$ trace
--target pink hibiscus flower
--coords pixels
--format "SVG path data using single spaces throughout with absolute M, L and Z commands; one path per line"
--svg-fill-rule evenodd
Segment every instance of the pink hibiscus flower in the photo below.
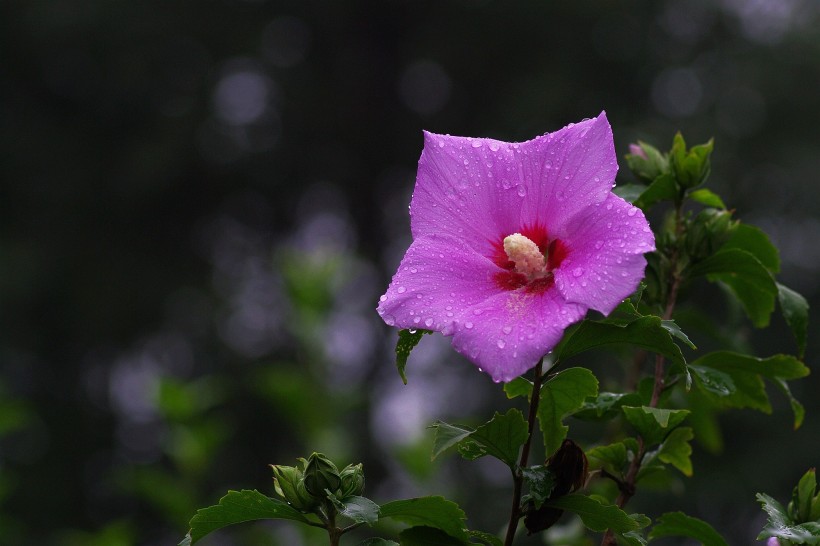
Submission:
M 608 314 L 635 290 L 643 276 L 646 263 L 643 254 L 654 250 L 654 237 L 642 212 L 611 192 L 617 170 L 612 133 L 605 114 L 519 144 L 488 139 L 446 136 L 426 132 L 410 209 L 413 241 L 376 310 L 387 324 L 401 328 L 436 330 L 452 338 L 453 347 L 497 381 L 509 381 L 530 369 L 559 342 L 566 327 L 583 318 L 589 308 Z

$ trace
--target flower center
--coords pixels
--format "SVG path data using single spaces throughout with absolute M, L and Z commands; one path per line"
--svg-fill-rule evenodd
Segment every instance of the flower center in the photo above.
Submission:
M 532 240 L 519 233 L 515 233 L 504 238 L 503 243 L 503 248 L 509 260 L 515 264 L 515 271 L 525 276 L 529 282 L 534 279 L 545 277 L 548 274 L 546 257 Z

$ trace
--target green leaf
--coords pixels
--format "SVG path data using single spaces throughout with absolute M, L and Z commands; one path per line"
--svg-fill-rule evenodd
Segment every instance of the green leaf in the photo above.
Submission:
M 771 407 L 762 377 L 768 377 L 783 390 L 789 391 L 783 380 L 805 377 L 810 371 L 798 358 L 787 355 L 775 355 L 764 359 L 727 351 L 717 351 L 703 356 L 692 363 L 695 368 L 705 367 L 717 370 L 730 376 L 736 389 L 728 395 L 715 396 L 715 401 L 726 406 L 741 408 L 752 408 L 767 413 L 771 413 Z M 792 404 L 795 414 L 795 425 L 799 426 L 802 421 L 802 406 L 795 400 Z M 791 398 L 790 393 L 786 394 Z
M 726 209 L 726 206 L 722 200 L 718 195 L 707 189 L 698 189 L 688 194 L 688 197 L 693 200 L 704 205 L 721 209 Z
M 640 531 L 630 531 L 621 535 L 618 535 L 620 539 L 619 544 L 624 544 L 627 546 L 644 546 L 648 544 L 646 540 L 642 535 Z
M 437 528 L 422 526 L 417 526 L 403 530 L 399 535 L 401 546 L 462 546 L 470 543 L 455 538 Z
M 243 522 L 266 519 L 284 519 L 307 523 L 305 516 L 284 502 L 264 495 L 255 490 L 244 490 L 240 491 L 230 491 L 220 500 L 218 505 L 198 510 L 190 522 L 190 544 L 194 544 L 209 533 L 230 525 Z
M 442 530 L 447 534 L 464 542 L 469 542 L 469 538 L 464 525 L 465 515 L 458 505 L 439 496 L 431 496 L 393 501 L 382 505 L 380 511 L 380 519 L 390 518 L 411 525 L 418 525 L 432 527 Z
M 546 382 L 541 389 L 540 398 L 537 415 L 544 440 L 546 456 L 550 455 L 560 447 L 568 432 L 568 427 L 564 426 L 562 422 L 564 418 L 582 407 L 587 397 L 597 396 L 598 388 L 598 381 L 590 371 L 584 368 L 570 368 L 559 373 Z
M 529 497 L 534 503 L 536 509 L 540 508 L 544 502 L 548 499 L 555 485 L 554 477 L 551 471 L 544 465 L 538 465 L 522 469 L 522 476 L 528 487 Z
M 395 349 L 396 355 L 396 363 L 398 371 L 402 380 L 405 385 L 407 384 L 407 378 L 405 372 L 408 358 L 411 352 L 419 342 L 423 335 L 433 333 L 430 331 L 421 329 L 417 330 L 413 330 L 403 329 L 398 332 L 398 341 Z
M 768 325 L 778 292 L 776 285 L 770 272 L 753 254 L 739 248 L 724 248 L 694 265 L 690 271 L 691 277 L 705 276 L 712 282 L 721 282 L 726 285 L 742 304 L 747 315 L 756 327 L 764 327 Z
M 639 184 L 619 184 L 613 189 L 613 193 L 631 203 L 634 203 L 646 189 L 646 186 Z
M 805 415 L 805 409 L 801 403 L 794 398 L 786 381 L 779 378 L 774 378 L 772 381 L 785 396 L 789 399 L 790 405 L 794 415 L 794 429 L 797 430 L 802 425 Z
M 807 340 L 808 315 L 809 305 L 806 299 L 798 293 L 781 284 L 777 283 L 778 297 L 783 317 L 792 331 L 798 346 L 798 357 L 802 360 L 804 356 Z
M 431 460 L 435 459 L 442 453 L 451 447 L 459 443 L 473 433 L 473 429 L 456 425 L 452 425 L 441 421 L 438 421 L 430 426 L 436 430 L 433 450 Z
M 640 394 L 636 393 L 615 393 L 603 392 L 593 399 L 587 399 L 584 403 L 583 408 L 574 414 L 574 417 L 581 419 L 588 419 L 592 420 L 601 419 L 610 419 L 620 414 L 620 407 L 624 405 L 638 405 L 642 403 Z
M 812 468 L 803 475 L 793 493 L 792 504 L 794 507 L 794 520 L 801 523 L 811 521 L 812 503 L 814 499 L 817 486 L 815 470 Z
M 663 328 L 667 331 L 673 336 L 681 341 L 692 349 L 697 349 L 696 345 L 692 343 L 688 336 L 684 333 L 674 320 L 662 320 L 661 324 Z
M 650 539 L 673 536 L 679 536 L 688 537 L 697 540 L 704 546 L 728 546 L 726 542 L 711 525 L 699 519 L 687 515 L 681 512 L 671 512 L 661 516 L 658 521 L 649 534 Z
M 350 519 L 356 523 L 365 523 L 371 525 L 377 522 L 379 518 L 379 506 L 371 500 L 365 497 L 353 495 L 339 500 L 333 499 L 338 510 L 341 515 Z
M 658 454 L 658 458 L 665 463 L 671 464 L 677 468 L 687 477 L 691 477 L 693 473 L 692 463 L 690 458 L 692 451 L 689 441 L 695 437 L 692 428 L 686 427 L 681 427 L 673 430 L 666 438 L 661 446 Z
M 628 458 L 626 445 L 622 442 L 617 442 L 612 444 L 596 447 L 591 449 L 586 452 L 591 468 L 604 468 L 616 476 L 620 474 L 628 462 Z
M 660 201 L 675 201 L 678 197 L 679 190 L 674 176 L 670 173 L 665 173 L 656 177 L 652 182 L 640 195 L 633 203 L 636 206 L 646 211 L 650 206 Z
M 709 392 L 719 396 L 729 396 L 737 390 L 730 375 L 715 369 L 702 366 L 690 365 L 689 368 L 696 379 L 696 384 L 701 388 Z
M 591 349 L 614 344 L 631 344 L 665 356 L 675 363 L 685 367 L 685 362 L 679 346 L 672 340 L 670 332 L 663 326 L 663 322 L 660 317 L 652 316 L 645 316 L 632 321 L 624 325 L 586 320 L 558 347 L 560 359 L 565 359 Z
M 740 223 L 734 228 L 731 236 L 721 249 L 731 249 L 733 248 L 743 250 L 753 255 L 772 273 L 778 273 L 780 270 L 780 262 L 779 251 L 771 242 L 767 234 L 757 227 L 748 224 Z
M 358 546 L 400 546 L 399 544 L 391 540 L 387 540 L 382 538 L 368 538 L 361 542 Z
M 579 515 L 584 525 L 592 531 L 601 532 L 611 528 L 615 533 L 621 534 L 638 529 L 640 524 L 615 505 L 606 505 L 590 497 L 578 494 L 569 494 L 557 498 L 548 500 L 544 505 L 572 512 Z
M 781 504 L 766 494 L 758 493 L 757 498 L 769 516 L 766 526 L 758 536 L 758 540 L 774 537 L 790 541 L 796 544 L 804 544 L 815 545 L 820 544 L 820 522 L 813 521 L 800 524 L 795 524 Z
M 632 407 L 624 406 L 622 409 L 627 419 L 635 428 L 643 438 L 646 446 L 649 446 L 661 443 L 668 434 L 683 421 L 690 412 L 686 410 L 659 409 L 647 406 L 637 407 Z
M 482 447 L 486 454 L 498 458 L 512 468 L 516 465 L 520 448 L 526 441 L 528 437 L 528 425 L 521 412 L 513 408 L 505 414 L 495 413 L 490 421 L 478 427 L 470 436 L 470 440 L 478 442 Z
M 506 394 L 508 399 L 512 399 L 518 397 L 525 396 L 529 398 L 531 396 L 533 388 L 533 383 L 522 376 L 520 376 L 509 382 L 504 385 L 503 389 Z
M 472 530 L 468 532 L 471 537 L 476 538 L 480 540 L 490 546 L 503 546 L 501 539 L 494 535 L 490 533 L 480 531 Z

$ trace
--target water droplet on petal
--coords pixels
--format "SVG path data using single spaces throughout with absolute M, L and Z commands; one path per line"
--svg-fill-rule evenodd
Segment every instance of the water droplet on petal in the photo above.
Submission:
M 512 327 L 510 326 L 504 326 L 502 329 L 503 333 L 506 334 L 510 334 L 512 330 Z
M 379 301 L 382 302 L 386 301 L 388 299 L 386 295 L 382 295 L 381 297 L 380 295 Z
M 473 148 L 478 148 L 482 146 L 482 142 L 479 140 L 473 140 L 471 144 Z
M 596 249 L 600 249 L 602 248 L 604 243 L 603 242 L 603 241 L 598 240 L 600 241 L 596 241 L 595 246 Z
M 425 320 L 425 324 L 427 327 L 431 327 L 433 325 L 434 321 L 432 318 L 429 318 Z
M 636 214 L 638 209 L 636 207 L 632 207 L 627 211 L 627 215 L 631 217 L 635 215 Z
M 397 288 L 397 292 L 401 294 L 406 292 L 406 288 L 403 286 L 401 286 Z
M 497 345 L 499 349 L 503 349 L 506 345 L 506 343 L 503 339 L 499 339 L 498 341 L 497 339 Z
M 469 322 L 465 322 L 464 327 L 468 329 L 472 329 L 474 325 L 472 324 L 474 323 L 467 321 Z
M 519 185 L 517 191 L 517 192 L 520 197 L 525 197 L 527 192 L 526 193 L 526 189 L 523 185 Z
M 420 322 L 421 318 L 417 316 L 415 318 L 414 316 L 413 322 L 417 324 Z
M 392 315 L 387 314 L 389 315 L 384 315 L 383 318 L 385 322 L 388 326 L 392 326 L 395 325 L 395 317 Z
M 580 277 L 582 274 L 583 276 L 584 271 L 582 268 L 578 267 L 572 271 L 574 277 Z

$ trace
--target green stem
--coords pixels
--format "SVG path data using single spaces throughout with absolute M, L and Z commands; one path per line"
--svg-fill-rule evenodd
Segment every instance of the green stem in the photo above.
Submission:
M 514 485 L 513 496 L 509 523 L 504 543 L 504 546 L 511 546 L 513 542 L 519 521 L 521 517 L 521 510 L 520 505 L 523 481 L 521 470 L 527 466 L 537 412 L 540 399 L 540 393 L 542 381 L 543 365 L 543 357 L 538 363 L 535 368 L 532 394 L 530 398 L 530 403 L 528 419 L 528 437 L 521 451 L 519 463 L 517 468 L 512 470 Z

